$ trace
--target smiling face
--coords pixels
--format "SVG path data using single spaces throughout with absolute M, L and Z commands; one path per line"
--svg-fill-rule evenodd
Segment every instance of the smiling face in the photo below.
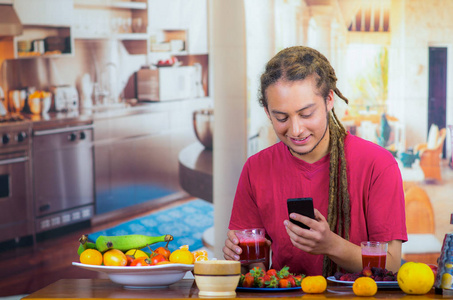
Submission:
M 287 145 L 293 155 L 309 163 L 313 163 L 317 161 L 327 154 L 329 149 L 329 127 L 328 116 L 333 107 L 333 92 L 331 89 L 326 99 L 324 99 L 319 88 L 316 87 L 316 82 L 314 76 L 310 76 L 303 80 L 291 81 L 280 80 L 268 87 L 265 92 L 267 100 L 266 112 L 272 123 L 275 132 L 280 140 Z

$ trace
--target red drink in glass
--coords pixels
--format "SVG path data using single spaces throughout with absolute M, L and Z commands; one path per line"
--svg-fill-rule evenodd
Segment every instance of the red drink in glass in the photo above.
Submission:
M 370 267 L 370 268 L 374 267 L 378 267 L 384 269 L 385 269 L 386 263 L 386 254 L 380 254 L 382 255 L 376 254 L 372 254 L 366 255 L 368 254 L 362 254 L 362 264 L 363 268 L 366 267 Z
M 236 231 L 236 234 L 239 240 L 239 246 L 242 250 L 239 261 L 244 264 L 259 262 L 265 261 L 267 253 L 267 248 L 265 236 L 265 230 L 262 228 L 254 228 L 252 229 L 245 229 Z
M 242 250 L 242 253 L 240 255 L 240 261 L 249 263 L 254 262 L 264 261 L 266 257 L 266 243 L 264 239 L 260 239 L 262 240 L 243 240 L 239 242 L 239 246 Z

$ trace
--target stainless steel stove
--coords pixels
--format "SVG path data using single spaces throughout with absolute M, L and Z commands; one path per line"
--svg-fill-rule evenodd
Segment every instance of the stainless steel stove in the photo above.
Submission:
M 30 160 L 31 152 L 31 122 L 25 120 L 20 116 L 4 116 L 0 118 L 0 229 L 0 241 L 4 241 L 12 239 L 17 239 L 24 236 L 34 234 L 34 225 L 33 206 L 31 188 L 31 164 Z

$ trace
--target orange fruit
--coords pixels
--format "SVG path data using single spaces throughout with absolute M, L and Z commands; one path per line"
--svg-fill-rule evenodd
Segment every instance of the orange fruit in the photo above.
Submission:
M 81 253 L 80 258 L 79 257 L 81 263 L 85 264 L 94 265 L 101 265 L 103 261 L 103 257 L 102 253 L 95 249 L 86 249 Z
M 376 283 L 372 278 L 368 277 L 358 277 L 354 282 L 352 287 L 353 291 L 356 296 L 374 296 L 377 292 L 378 288 Z
M 206 250 L 197 250 L 192 252 L 194 257 L 194 260 L 197 261 L 197 257 L 201 256 L 205 256 L 207 259 L 208 255 L 208 254 Z
M 407 294 L 425 294 L 429 292 L 432 288 L 434 284 L 434 274 L 432 270 L 428 265 L 424 263 L 411 262 L 407 262 L 402 265 L 398 271 L 397 278 L 398 284 L 401 289 Z
M 197 261 L 208 261 L 208 257 L 204 255 L 200 255 L 194 260 Z
M 317 276 L 307 276 L 303 278 L 301 285 L 303 292 L 316 294 L 317 293 L 322 293 L 326 290 L 327 286 L 327 282 L 324 276 L 319 275 Z
M 170 254 L 169 261 L 173 263 L 192 264 L 194 263 L 194 257 L 192 253 L 188 250 L 188 247 L 189 246 L 185 245 L 180 247 L 181 248 L 174 251 Z
M 121 251 L 117 249 L 113 249 L 106 251 L 103 255 L 103 257 L 104 265 L 109 266 L 126 266 L 127 264 L 127 258 L 125 254 Z

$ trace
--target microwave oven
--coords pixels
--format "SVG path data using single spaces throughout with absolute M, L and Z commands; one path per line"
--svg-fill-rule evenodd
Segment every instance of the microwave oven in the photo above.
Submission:
M 183 99 L 192 98 L 196 96 L 196 86 L 195 75 L 196 71 L 194 66 L 180 66 L 178 67 L 160 67 L 156 69 L 141 69 L 136 72 L 136 92 L 138 101 L 163 101 Z

